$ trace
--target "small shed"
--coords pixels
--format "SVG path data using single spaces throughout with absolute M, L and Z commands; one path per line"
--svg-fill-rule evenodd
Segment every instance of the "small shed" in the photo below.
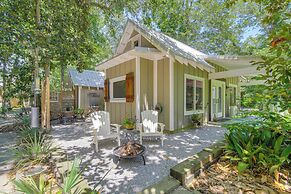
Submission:
M 74 94 L 75 105 L 75 109 L 79 108 L 88 111 L 90 107 L 99 107 L 99 109 L 103 110 L 104 108 L 104 73 L 90 70 L 85 70 L 79 73 L 76 69 L 70 68 L 68 70 L 69 81 L 69 85 L 72 85 Z

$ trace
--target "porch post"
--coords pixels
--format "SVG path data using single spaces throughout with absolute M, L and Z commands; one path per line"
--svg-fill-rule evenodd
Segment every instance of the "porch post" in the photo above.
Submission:
M 170 112 L 170 118 L 169 116 L 170 120 L 169 127 L 170 130 L 174 130 L 174 113 L 175 115 L 174 110 L 174 59 L 170 57 L 169 60 L 169 66 L 170 64 L 169 70 L 169 74 L 170 74 L 169 78 L 170 83 L 170 87 L 169 91 L 170 91 L 169 95 L 170 101 L 169 99 L 170 103 L 170 109 L 169 114 Z
M 78 108 L 81 108 L 81 90 L 82 86 L 78 86 Z
M 154 89 L 153 93 L 154 95 L 153 102 L 153 106 L 156 106 L 157 102 L 157 94 L 158 90 L 157 88 L 158 84 L 157 81 L 158 75 L 157 60 L 154 60 L 153 65 L 154 65 L 153 67 L 154 83 Z
M 135 81 L 136 85 L 135 89 L 136 93 L 136 116 L 137 122 L 140 122 L 141 121 L 140 116 L 140 57 L 137 56 L 136 59 L 136 70 Z

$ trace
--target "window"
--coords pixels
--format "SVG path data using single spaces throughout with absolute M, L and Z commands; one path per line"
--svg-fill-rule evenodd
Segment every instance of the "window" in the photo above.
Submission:
M 138 47 L 139 45 L 139 41 L 137 40 L 133 42 L 134 47 Z
M 190 79 L 186 79 L 186 111 L 190 111 L 194 110 L 194 80 Z
M 56 92 L 51 92 L 50 95 L 50 102 L 58 102 L 58 98 L 59 94 Z
M 110 80 L 110 101 L 113 102 L 125 102 L 126 100 L 126 76 L 122 76 L 120 77 L 114 78 Z
M 198 80 L 196 80 L 196 110 L 202 110 L 203 112 L 203 82 Z
M 89 101 L 89 105 L 90 107 L 94 106 L 98 106 L 98 98 L 101 96 L 96 93 L 89 93 L 88 96 Z
M 131 38 L 131 47 L 133 48 L 141 46 L 140 44 L 141 42 L 141 36 L 139 35 L 137 35 Z
M 184 114 L 187 115 L 193 114 L 196 113 L 203 113 L 204 101 L 204 79 L 199 77 L 196 77 L 191 75 L 185 74 L 185 85 L 184 110 Z

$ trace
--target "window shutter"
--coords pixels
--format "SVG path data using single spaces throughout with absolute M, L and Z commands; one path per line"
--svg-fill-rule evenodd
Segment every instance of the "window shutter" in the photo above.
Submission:
M 109 79 L 105 79 L 104 84 L 104 100 L 105 102 L 109 102 L 109 96 L 110 98 L 109 93 Z
M 127 74 L 126 75 L 126 102 L 133 102 L 134 100 L 134 73 L 132 72 Z

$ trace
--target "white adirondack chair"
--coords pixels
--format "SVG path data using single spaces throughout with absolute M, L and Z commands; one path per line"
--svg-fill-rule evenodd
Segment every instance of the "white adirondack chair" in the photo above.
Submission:
M 110 139 L 115 139 L 116 137 L 118 144 L 119 147 L 120 145 L 120 129 L 121 125 L 115 124 L 110 124 L 110 116 L 108 112 L 102 111 L 98 111 L 91 113 L 91 115 L 90 116 L 93 124 L 94 140 L 94 141 L 96 152 L 98 152 L 98 142 L 99 140 Z M 115 131 L 112 130 L 114 127 Z
M 158 112 L 156 111 L 150 110 L 146 110 L 141 113 L 142 121 L 141 125 L 139 125 L 140 135 L 140 142 L 142 145 L 142 138 L 145 137 L 160 137 L 161 139 L 162 146 L 163 146 L 164 136 L 163 131 L 165 126 L 163 123 L 159 123 L 158 120 Z

